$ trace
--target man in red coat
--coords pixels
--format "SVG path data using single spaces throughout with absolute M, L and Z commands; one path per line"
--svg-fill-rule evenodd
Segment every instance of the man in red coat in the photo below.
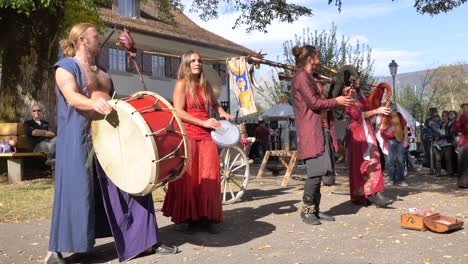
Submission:
M 315 47 L 308 45 L 301 47 L 295 47 L 291 50 L 295 58 L 297 71 L 292 81 L 292 90 L 291 94 L 293 103 L 297 133 L 298 158 L 304 160 L 307 172 L 307 177 L 304 188 L 303 205 L 301 212 L 301 218 L 305 223 L 315 225 L 321 224 L 319 219 L 323 220 L 334 221 L 333 217 L 320 212 L 320 204 L 321 196 L 320 189 L 322 176 L 333 173 L 333 166 L 334 152 L 332 148 L 332 140 L 330 130 L 333 128 L 329 118 L 328 111 L 338 106 L 349 106 L 355 101 L 349 96 L 340 96 L 336 98 L 326 99 L 323 92 L 317 85 L 312 75 L 315 69 L 320 65 L 319 54 Z

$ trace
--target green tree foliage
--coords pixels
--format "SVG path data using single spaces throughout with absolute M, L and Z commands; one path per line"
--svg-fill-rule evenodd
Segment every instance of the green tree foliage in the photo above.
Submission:
M 64 37 L 70 26 L 80 22 L 91 22 L 100 28 L 102 24 L 98 15 L 98 8 L 104 6 L 112 6 L 112 0 L 0 0 L 0 27 L 4 31 L 0 41 L 0 49 L 2 69 L 0 92 L 0 121 L 18 121 L 29 117 L 29 106 L 33 103 L 39 102 L 45 105 L 46 118 L 53 119 L 55 106 L 55 98 L 53 72 L 51 67 L 57 58 L 59 47 L 59 39 Z M 221 4 L 234 10 L 239 11 L 240 15 L 234 26 L 248 25 L 247 31 L 258 30 L 263 32 L 273 19 L 290 22 L 296 20 L 299 16 L 311 14 L 311 10 L 301 6 L 288 3 L 284 0 L 253 1 L 211 0 L 206 1 L 192 0 L 192 11 L 198 10 L 202 18 L 206 20 L 216 17 L 218 8 Z M 173 8 L 183 8 L 182 0 L 145 0 L 149 1 L 155 1 L 162 14 L 169 14 Z
M 90 22 L 102 26 L 97 11 L 97 6 L 112 2 L 112 0 L 87 0 L 83 1 L 63 0 L 46 0 L 36 1 L 20 0 L 6 1 L 0 0 L 0 27 L 6 31 L 0 41 L 2 71 L 0 91 L 0 120 L 16 122 L 29 117 L 29 106 L 34 103 L 42 103 L 45 107 L 46 116 L 50 118 L 54 116 L 55 106 L 55 98 L 53 74 L 50 66 L 57 60 L 59 40 L 70 26 L 78 22 Z
M 206 21 L 207 20 L 218 17 L 218 11 L 220 3 L 222 3 L 233 11 L 239 12 L 240 16 L 236 20 L 233 28 L 243 25 L 247 25 L 247 32 L 256 31 L 267 32 L 266 27 L 271 24 L 272 21 L 276 19 L 282 22 L 286 22 L 290 23 L 305 15 L 312 15 L 312 10 L 304 6 L 290 3 L 285 0 L 250 1 L 230 0 L 193 0 L 190 11 L 200 12 L 200 18 Z M 179 4 L 180 6 L 180 0 L 175 0 Z
M 427 117 L 429 108 L 436 107 L 439 111 L 446 110 L 453 110 L 458 111 L 461 103 L 468 98 L 468 72 L 465 68 L 463 62 L 451 65 L 446 65 L 433 69 L 428 69 L 422 77 L 419 85 L 411 87 L 409 86 L 402 89 L 397 95 L 397 101 L 415 117 L 418 121 L 424 121 Z
M 442 13 L 446 13 L 464 4 L 468 0 L 415 0 L 414 6 L 419 13 L 423 14 L 436 15 Z M 334 3 L 337 7 L 339 11 L 341 11 L 343 2 L 342 0 L 328 0 L 329 5 Z M 396 0 L 391 0 L 394 1 Z
M 436 107 L 440 110 L 459 110 L 459 106 L 468 98 L 468 71 L 464 68 L 462 62 L 457 64 L 440 66 L 435 73 L 434 78 L 430 86 L 429 91 L 431 92 L 432 96 L 429 101 L 429 107 Z
M 262 103 L 257 103 L 257 105 L 260 105 L 267 109 L 273 105 L 277 103 L 282 99 L 286 102 L 291 104 L 291 98 L 289 92 L 285 92 L 284 85 L 290 85 L 280 81 L 276 78 L 271 78 L 273 79 L 267 81 L 263 79 L 256 87 L 256 96 L 257 101 Z M 272 76 L 277 76 L 279 70 L 271 68 L 271 72 Z
M 373 80 L 372 72 L 373 72 L 373 62 L 371 54 L 372 50 L 368 45 L 364 45 L 358 42 L 354 45 L 352 45 L 350 38 L 343 35 L 340 37 L 337 36 L 337 27 L 333 24 L 331 29 L 328 32 L 324 30 L 320 32 L 318 31 L 312 31 L 308 28 L 304 29 L 302 37 L 296 35 L 294 40 L 289 40 L 283 43 L 283 52 L 285 63 L 295 65 L 295 61 L 291 51 L 294 46 L 300 46 L 308 44 L 316 47 L 319 51 L 321 64 L 336 69 L 338 69 L 348 64 L 355 66 L 360 73 L 361 85 L 365 88 L 367 84 L 371 83 Z M 330 75 L 330 73 L 323 69 L 319 69 L 319 72 L 324 75 Z
M 423 116 L 422 107 L 424 103 L 421 98 L 418 90 L 417 87 L 405 86 L 407 87 L 402 88 L 396 95 L 396 101 L 412 115 L 415 119 L 419 121 L 423 120 Z
M 284 63 L 291 65 L 295 65 L 295 61 L 291 51 L 293 47 L 297 45 L 301 46 L 307 44 L 314 46 L 319 50 L 321 64 L 336 69 L 338 69 L 345 65 L 350 64 L 355 66 L 361 74 L 361 86 L 366 89 L 366 84 L 373 82 L 373 62 L 371 54 L 371 49 L 368 45 L 364 45 L 357 43 L 353 46 L 349 38 L 342 36 L 339 39 L 336 32 L 338 28 L 334 24 L 328 32 L 324 30 L 320 32 L 316 31 L 311 32 L 309 28 L 304 29 L 302 37 L 296 36 L 294 40 L 289 40 L 283 43 L 283 47 Z M 256 95 L 261 99 L 263 106 L 268 107 L 277 102 L 282 98 L 285 98 L 287 102 L 291 101 L 289 92 L 285 92 L 284 84 L 274 77 L 271 81 L 264 81 L 258 85 Z M 333 77 L 330 73 L 323 69 L 318 69 L 321 74 Z M 278 74 L 278 70 L 272 70 L 273 76 Z M 323 88 L 328 89 L 328 87 Z

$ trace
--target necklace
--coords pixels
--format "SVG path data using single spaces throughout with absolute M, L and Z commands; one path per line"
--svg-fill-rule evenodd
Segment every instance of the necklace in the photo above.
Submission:
M 98 69 L 96 65 L 91 65 L 88 63 L 84 63 L 79 57 L 75 56 L 74 58 L 75 58 L 83 65 L 87 66 L 92 72 L 96 72 Z

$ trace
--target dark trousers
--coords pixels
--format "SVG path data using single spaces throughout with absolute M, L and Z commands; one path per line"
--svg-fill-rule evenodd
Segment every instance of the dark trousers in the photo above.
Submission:
M 314 206 L 314 210 L 318 213 L 320 206 L 321 194 L 320 190 L 321 186 L 321 176 L 318 176 L 314 177 L 309 177 L 306 179 L 304 187 L 303 202 L 305 205 Z
M 458 165 L 459 174 L 458 185 L 461 188 L 468 188 L 468 146 L 464 146 L 461 150 L 458 155 L 459 156 Z
M 404 177 L 404 151 L 403 144 L 399 142 L 395 139 L 391 139 L 389 140 L 388 161 L 388 165 L 389 175 L 392 182 L 396 184 L 400 183 L 405 180 Z
M 454 173 L 453 166 L 453 147 L 451 146 L 445 146 L 447 147 L 442 147 L 440 150 L 436 148 L 434 148 L 435 160 L 435 164 L 436 174 L 440 174 L 442 166 L 442 161 L 444 161 L 446 171 L 448 175 L 452 175 Z

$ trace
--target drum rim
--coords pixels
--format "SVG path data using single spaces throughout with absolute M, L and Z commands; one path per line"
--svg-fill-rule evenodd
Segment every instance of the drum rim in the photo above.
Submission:
M 230 125 L 228 126 L 234 127 L 237 131 L 237 139 L 235 143 L 231 144 L 225 144 L 221 142 L 216 141 L 213 135 L 216 132 L 212 131 L 211 132 L 211 137 L 215 144 L 221 147 L 232 147 L 237 145 L 240 141 L 240 130 L 235 123 L 231 122 L 227 120 L 219 120 L 219 121 L 221 124 L 226 123 Z

